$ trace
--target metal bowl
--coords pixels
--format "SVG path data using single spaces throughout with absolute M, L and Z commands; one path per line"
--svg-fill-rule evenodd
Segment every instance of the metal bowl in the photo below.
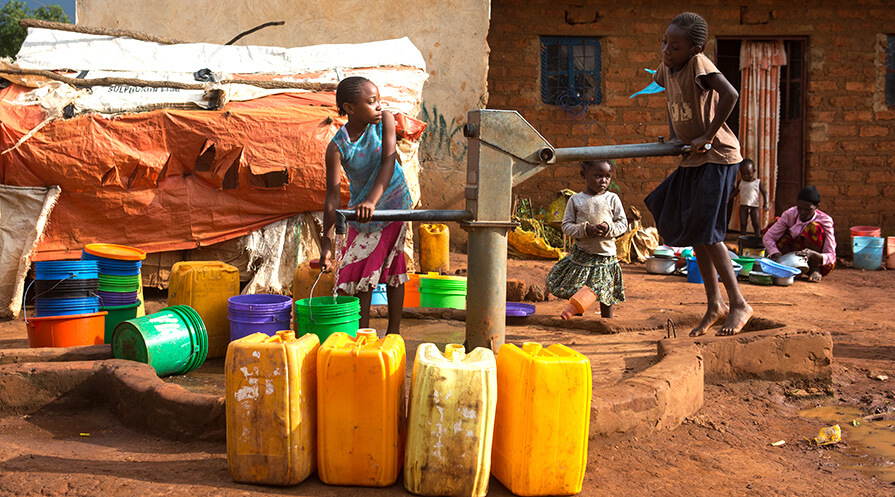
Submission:
M 672 258 L 667 258 L 651 257 L 646 260 L 646 269 L 648 273 L 655 274 L 672 274 L 676 268 L 676 259 Z
M 778 277 L 774 276 L 773 279 L 773 284 L 780 286 L 789 286 L 793 284 L 794 280 L 794 276 L 782 277 Z

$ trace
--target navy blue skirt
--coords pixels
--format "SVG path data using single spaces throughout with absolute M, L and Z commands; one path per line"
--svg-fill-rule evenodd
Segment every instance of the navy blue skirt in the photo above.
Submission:
M 665 244 L 678 247 L 715 244 L 724 240 L 727 229 L 727 203 L 735 184 L 739 164 L 730 165 L 710 163 L 706 163 L 697 167 L 679 167 L 673 172 L 651 193 L 644 200 L 656 223 L 657 229 Z

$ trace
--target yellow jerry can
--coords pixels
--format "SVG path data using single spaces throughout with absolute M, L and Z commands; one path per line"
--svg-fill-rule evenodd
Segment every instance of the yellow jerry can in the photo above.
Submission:
M 586 467 L 592 385 L 592 375 L 589 361 L 587 357 L 561 344 L 555 344 L 543 349 L 541 344 L 528 342 L 521 348 L 507 343 L 498 350 L 497 363 L 498 395 L 492 453 L 492 473 L 513 493 L 520 496 L 571 495 L 581 492 Z
M 444 356 L 432 342 L 419 345 L 413 366 L 404 468 L 404 486 L 410 493 L 428 496 L 483 497 L 487 494 L 491 468 L 491 449 L 497 397 L 497 373 L 494 355 L 490 349 L 480 347 L 465 355 L 463 345 L 447 344 Z
M 406 370 L 406 355 L 404 341 L 400 335 L 387 335 L 380 340 L 373 329 L 359 329 L 356 338 L 342 332 L 332 333 L 321 346 L 318 355 L 318 476 L 325 484 L 382 487 L 394 484 L 401 469 L 403 460 L 405 415 L 404 386 Z
M 228 299 L 239 294 L 239 272 L 236 267 L 219 261 L 189 261 L 175 263 L 172 267 L 169 280 L 168 297 L 168 306 L 179 305 L 189 305 L 200 315 L 208 333 L 208 358 L 216 358 L 225 356 L 230 339 L 230 322 L 228 318 Z
M 293 332 L 285 330 L 271 337 L 263 333 L 255 333 L 231 342 L 227 351 L 225 363 L 225 391 L 228 463 L 233 479 L 241 483 L 277 485 L 294 485 L 306 479 L 316 468 L 317 365 L 316 358 L 320 342 L 315 334 L 307 334 L 296 340 Z
M 441 224 L 421 224 L 419 229 L 420 239 L 420 271 L 424 273 L 435 272 L 445 274 L 450 272 L 449 244 L 449 229 L 447 225 Z

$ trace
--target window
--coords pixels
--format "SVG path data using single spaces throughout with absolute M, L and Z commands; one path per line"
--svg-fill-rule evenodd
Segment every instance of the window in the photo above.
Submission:
M 886 60 L 885 95 L 885 103 L 889 106 L 895 106 L 895 35 L 887 36 Z
M 600 39 L 593 37 L 541 37 L 541 96 L 544 103 L 556 105 L 573 106 L 600 104 L 602 99 L 601 86 L 601 54 Z

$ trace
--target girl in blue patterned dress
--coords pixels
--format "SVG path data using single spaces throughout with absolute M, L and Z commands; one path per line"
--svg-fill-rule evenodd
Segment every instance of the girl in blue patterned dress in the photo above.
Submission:
M 349 77 L 339 83 L 336 93 L 336 101 L 340 115 L 348 115 L 347 123 L 339 129 L 326 149 L 326 180 L 327 190 L 324 207 L 324 229 L 321 247 L 321 267 L 327 270 L 332 268 L 332 245 L 335 210 L 340 205 L 341 170 L 345 171 L 349 184 L 349 208 L 355 208 L 358 221 L 349 223 L 349 230 L 338 273 L 337 289 L 344 294 L 357 295 L 361 305 L 360 328 L 369 328 L 371 293 L 381 283 L 387 284 L 388 314 L 388 333 L 399 333 L 403 308 L 404 292 L 403 284 L 408 280 L 404 250 L 406 222 L 370 222 L 375 209 L 410 209 L 412 202 L 401 164 L 397 161 L 395 119 L 391 113 L 382 110 L 379 91 L 375 84 L 363 77 Z

